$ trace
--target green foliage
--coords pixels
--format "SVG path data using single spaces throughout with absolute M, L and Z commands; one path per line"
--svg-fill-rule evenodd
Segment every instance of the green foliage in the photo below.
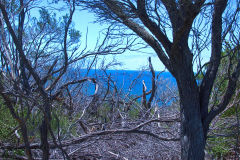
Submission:
M 218 158 L 223 157 L 228 154 L 229 150 L 230 152 L 231 147 L 234 142 L 232 142 L 231 138 L 221 137 L 216 137 L 214 138 L 208 138 L 208 145 L 211 146 L 212 146 L 209 151 L 214 157 Z
M 38 33 L 43 33 L 45 32 L 49 34 L 45 37 L 56 35 L 59 37 L 61 37 L 62 36 L 64 32 L 64 28 L 63 28 L 60 26 L 55 13 L 51 13 L 51 14 L 45 9 L 43 8 L 39 10 L 40 17 L 38 19 L 34 17 L 33 19 L 32 26 L 35 27 L 35 32 Z
M 227 118 L 233 116 L 237 115 L 236 114 L 236 107 L 234 106 L 230 108 L 225 111 L 221 116 L 221 118 Z M 240 109 L 238 106 L 237 108 L 237 112 L 240 117 Z
M 1 158 L 8 160 L 12 160 L 14 158 L 12 157 L 19 156 L 24 156 L 25 154 L 24 149 L 20 149 L 16 150 L 11 150 L 13 151 L 9 150 L 5 150 L 5 151 L 1 156 Z
M 0 142 L 9 142 L 10 139 L 10 142 L 15 143 L 13 142 L 17 142 L 17 138 L 13 135 L 15 134 L 11 134 L 13 130 L 13 129 L 17 127 L 17 123 L 12 117 L 10 112 L 6 106 L 4 105 L 2 100 L 0 97 Z
M 135 107 L 130 107 L 130 110 L 128 112 L 130 118 L 135 119 L 139 118 L 140 112 L 140 110 Z
M 98 120 L 104 123 L 106 123 L 110 121 L 111 121 L 111 116 L 113 113 L 114 112 L 112 106 L 113 108 L 112 104 L 106 103 L 105 103 L 98 108 L 98 112 L 97 113 L 96 118 L 98 118 Z M 129 118 L 134 119 L 135 119 L 139 118 L 140 112 L 140 110 L 133 105 L 132 105 L 128 107 L 128 109 L 127 113 L 129 117 Z M 122 106 L 120 107 L 119 108 L 120 112 L 125 112 L 123 106 Z
M 47 10 L 43 8 L 40 10 L 39 9 L 40 17 L 39 22 L 46 23 L 50 25 L 56 24 L 53 22 L 56 22 L 55 16 L 57 15 L 55 13 L 52 17 Z
M 66 134 L 69 126 L 71 123 L 77 119 L 77 117 L 75 117 L 72 119 L 70 119 L 70 118 L 63 108 L 58 104 L 59 105 L 54 105 L 54 108 L 52 109 L 51 116 L 52 117 L 50 125 L 55 135 L 60 131 L 62 136 L 63 135 Z M 31 117 L 30 118 L 27 122 L 28 131 L 34 135 L 34 138 L 40 138 L 39 127 L 43 119 L 43 113 L 39 110 L 40 111 L 36 111 L 36 113 L 32 113 Z
M 64 113 L 64 111 L 60 108 L 56 109 L 54 109 L 52 113 L 52 117 L 51 124 L 52 130 L 56 133 L 58 133 L 60 130 L 62 135 L 66 134 L 69 126 L 72 122 L 72 120 L 70 120 L 68 115 Z M 75 119 L 76 118 L 72 119 L 75 120 Z
M 105 122 L 109 122 L 111 120 L 109 116 L 109 112 L 110 114 L 112 110 L 112 108 L 111 104 L 106 103 L 101 106 L 103 107 L 98 108 L 98 116 L 100 120 L 100 121 Z
M 20 12 L 21 10 L 20 6 L 19 1 L 13 0 L 6 0 L 5 2 L 4 0 L 6 7 L 7 5 L 7 11 L 13 14 L 16 13 Z
M 12 116 L 9 110 L 3 103 L 2 99 L 0 99 L 0 142 L 6 143 L 10 141 L 11 139 L 11 143 L 16 144 L 18 140 L 13 131 L 19 125 L 15 119 Z M 68 115 L 64 113 L 64 110 L 59 106 L 57 106 L 52 112 L 52 116 L 51 125 L 53 132 L 56 133 L 60 130 L 61 130 L 61 134 L 66 134 L 68 128 L 71 123 L 77 119 L 75 116 L 73 120 L 69 119 Z M 26 124 L 28 131 L 28 135 L 31 140 L 40 138 L 39 127 L 41 123 L 43 118 L 43 113 L 39 110 L 37 110 L 33 113 L 31 113 L 30 117 L 27 119 Z M 18 112 L 19 114 L 24 116 L 24 118 L 27 114 L 27 110 L 25 107 L 25 109 L 21 111 L 19 110 Z M 24 141 L 21 139 L 20 144 Z M 18 132 L 21 135 L 20 129 Z
M 81 35 L 80 32 L 72 28 L 72 29 L 69 30 L 69 34 L 71 42 L 76 43 L 78 43 L 80 40 Z
M 232 134 L 232 133 L 236 132 L 238 128 L 234 125 L 234 121 L 232 120 L 236 119 L 236 112 L 237 110 L 239 117 L 240 115 L 240 109 L 238 106 L 236 111 L 236 105 L 238 105 L 239 104 L 235 104 L 222 113 L 219 117 L 217 123 L 216 121 L 214 125 L 216 129 L 216 130 L 212 131 L 214 134 L 219 135 L 217 134 L 224 135 L 228 135 L 228 137 L 220 137 L 218 136 L 214 138 L 208 138 L 208 140 L 209 152 L 215 156 L 215 157 L 220 158 L 225 156 L 232 150 L 235 145 L 237 137 Z M 221 59 L 221 63 L 219 67 L 217 77 L 215 81 L 213 90 L 212 91 L 212 96 L 211 100 L 212 100 L 211 104 L 216 106 L 220 103 L 221 99 L 225 93 L 228 85 L 228 81 L 229 75 L 230 75 L 234 72 L 233 71 L 236 66 L 239 59 L 238 55 L 229 44 L 229 46 L 227 46 L 231 49 L 227 49 L 220 55 L 224 58 Z M 230 103 L 230 104 L 233 103 L 232 99 Z M 239 84 L 238 83 L 237 88 L 239 88 Z M 238 96 L 234 98 L 240 98 L 239 96 Z

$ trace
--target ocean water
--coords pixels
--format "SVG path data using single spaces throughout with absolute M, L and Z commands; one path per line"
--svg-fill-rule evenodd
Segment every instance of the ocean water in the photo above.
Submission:
M 106 89 L 108 84 L 110 85 L 110 89 L 116 88 L 117 89 L 119 93 L 133 95 L 140 95 L 142 94 L 143 82 L 144 81 L 147 88 L 147 92 L 151 90 L 152 82 L 152 75 L 150 71 L 144 71 L 122 70 L 106 70 L 105 72 L 101 70 L 92 70 L 88 71 L 83 69 L 77 71 L 78 73 L 78 77 L 87 77 L 96 78 L 99 84 L 99 88 L 102 89 Z M 156 72 L 155 75 L 158 89 L 164 90 L 166 86 L 171 87 L 176 87 L 176 82 L 174 77 L 168 72 Z M 87 82 L 83 85 L 85 86 L 84 88 L 88 94 L 93 94 L 95 89 L 95 85 L 91 82 Z

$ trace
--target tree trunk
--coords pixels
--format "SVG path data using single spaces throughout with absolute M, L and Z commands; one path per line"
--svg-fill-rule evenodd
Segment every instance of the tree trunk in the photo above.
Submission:
M 193 95 L 188 96 L 190 97 L 185 96 L 181 98 L 180 106 L 181 108 L 181 140 L 180 138 L 181 146 L 181 155 L 183 160 L 202 160 L 204 159 L 204 155 L 205 141 L 204 135 L 201 118 L 199 109 L 199 104 L 195 96 Z M 189 86 L 189 90 L 191 89 Z
M 182 69 L 184 68 L 178 67 L 182 70 L 178 70 L 176 75 L 176 79 L 178 84 L 180 99 L 180 103 L 181 125 L 181 137 L 180 141 L 181 145 L 181 156 L 183 160 L 203 160 L 204 156 L 205 140 L 203 127 L 201 117 L 200 106 L 199 93 L 197 84 L 195 80 L 194 79 L 194 75 L 192 71 L 187 71 L 187 69 Z
M 43 153 L 42 158 L 44 160 L 48 160 L 49 158 L 50 153 L 49 150 L 48 135 L 48 128 L 47 124 L 48 125 L 46 121 L 46 119 L 43 119 L 42 123 L 40 127 L 40 131 L 41 143 L 41 148 Z
M 24 142 L 26 147 L 25 148 L 25 152 L 28 158 L 28 160 L 32 160 L 33 158 L 32 157 L 31 148 L 30 150 L 30 145 L 28 137 L 27 128 L 26 124 L 22 124 L 21 126 L 21 130 Z
M 40 127 L 40 132 L 41 144 L 41 148 L 43 153 L 42 158 L 44 160 L 48 160 L 50 155 L 50 149 L 48 139 L 48 132 L 51 119 L 50 106 L 50 104 L 47 98 L 45 97 L 43 98 L 46 98 L 42 101 L 45 101 L 44 106 L 45 107 L 44 112 L 45 112 L 43 117 L 45 118 L 42 121 L 42 123 Z

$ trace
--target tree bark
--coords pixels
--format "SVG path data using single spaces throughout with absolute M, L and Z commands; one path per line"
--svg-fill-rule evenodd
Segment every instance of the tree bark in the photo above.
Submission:
M 24 142 L 26 147 L 25 148 L 25 152 L 29 160 L 32 160 L 33 159 L 32 156 L 30 145 L 28 137 L 27 128 L 26 124 L 22 124 L 21 129 L 22 134 Z
M 171 53 L 178 58 L 173 58 L 172 62 L 174 70 L 174 76 L 176 79 L 178 87 L 180 99 L 180 106 L 181 128 L 180 132 L 181 154 L 181 158 L 184 160 L 203 160 L 204 158 L 205 139 L 202 119 L 201 114 L 201 109 L 200 111 L 201 106 L 199 92 L 199 88 L 195 79 L 194 73 L 192 67 L 192 58 L 191 53 L 188 47 L 186 47 L 186 41 L 183 40 L 177 45 L 181 46 Z
M 50 104 L 47 98 L 48 97 L 44 97 L 43 101 L 45 101 L 44 110 L 44 117 L 43 115 L 44 119 L 43 118 L 42 123 L 40 127 L 40 132 L 41 144 L 41 148 L 43 153 L 42 158 L 44 160 L 48 160 L 50 155 L 50 148 L 48 140 L 48 135 L 49 127 L 51 119 L 50 106 Z
M 178 73 L 177 83 L 178 83 L 180 98 L 180 103 L 181 125 L 181 136 L 180 140 L 181 146 L 181 156 L 183 160 L 203 160 L 204 156 L 205 140 L 203 127 L 201 118 L 200 105 L 198 89 L 196 82 L 191 78 L 192 76 L 190 75 L 186 76 L 187 72 L 181 71 L 183 72 Z M 188 78 L 185 77 L 190 77 Z
M 186 88 L 183 92 L 181 96 L 180 109 L 181 107 L 180 115 L 181 113 L 181 140 L 180 140 L 182 148 L 181 147 L 182 159 L 185 160 L 189 160 L 191 159 L 200 160 L 204 159 L 204 154 L 205 142 L 203 126 L 202 124 L 200 112 L 200 107 L 197 95 L 197 93 L 193 91 L 194 89 L 190 86 L 185 86 Z

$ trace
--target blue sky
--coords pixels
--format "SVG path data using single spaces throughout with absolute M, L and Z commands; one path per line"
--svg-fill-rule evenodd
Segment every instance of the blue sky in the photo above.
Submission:
M 148 59 L 149 55 L 152 59 L 152 62 L 155 70 L 164 70 L 165 68 L 154 52 L 150 49 L 144 51 L 149 52 L 147 53 L 141 53 L 132 51 L 128 51 L 125 53 L 113 56 L 114 55 L 109 55 L 105 57 L 107 61 L 111 61 L 114 57 L 118 62 L 120 62 L 123 66 L 115 67 L 115 69 L 134 70 L 138 70 L 143 68 L 147 68 L 145 67 L 148 66 Z M 101 25 L 97 23 L 92 23 L 97 19 L 95 18 L 93 13 L 90 13 L 86 11 L 76 11 L 76 12 L 73 18 L 73 21 L 75 25 L 76 29 L 78 29 L 82 34 L 82 41 L 84 41 L 87 30 L 88 30 L 88 44 L 89 48 L 94 48 L 97 39 L 101 30 L 108 27 L 107 25 Z
M 137 70 L 141 70 L 142 68 L 146 68 L 148 65 L 148 57 L 150 56 L 152 59 L 152 63 L 155 70 L 161 71 L 165 69 L 164 65 L 161 62 L 158 58 L 156 54 L 150 49 L 145 50 L 143 51 L 148 53 L 142 53 L 130 51 L 127 51 L 126 53 L 115 55 L 100 56 L 100 59 L 105 59 L 106 63 L 112 61 L 114 58 L 118 62 L 122 64 L 121 66 L 117 66 L 111 69 Z M 87 41 L 88 49 L 94 48 L 98 38 L 99 37 L 99 32 L 104 29 L 108 27 L 105 23 L 105 25 L 101 25 L 93 22 L 97 19 L 96 18 L 93 13 L 89 13 L 88 11 L 80 11 L 80 7 L 77 7 L 73 17 L 73 23 L 76 29 L 80 31 L 82 36 L 81 40 L 83 48 L 85 45 L 86 41 L 86 34 L 88 30 L 88 34 Z M 36 5 L 36 8 L 31 9 L 31 16 L 39 17 L 38 16 L 39 12 L 38 12 L 40 8 L 38 7 L 44 6 L 44 8 L 48 8 L 51 13 L 51 10 L 56 13 L 57 16 L 59 17 L 66 14 L 68 10 L 59 13 L 59 12 L 54 11 L 53 7 L 60 8 L 65 6 L 67 5 L 60 2 L 57 4 L 52 5 L 48 5 L 48 0 L 44 0 L 42 1 Z
M 99 57 L 103 59 L 104 58 L 108 62 L 113 61 L 111 60 L 115 59 L 123 65 L 111 69 L 137 70 L 139 70 L 143 68 L 147 68 L 148 64 L 148 57 L 150 56 L 152 59 L 153 66 L 155 70 L 160 71 L 164 70 L 165 68 L 164 66 L 158 58 L 155 52 L 151 49 L 145 49 L 144 52 L 148 52 L 147 53 L 128 51 L 127 52 L 120 55 L 119 54 L 114 56 L 112 55 L 108 55 L 104 57 Z M 89 13 L 88 11 L 80 11 L 80 7 L 77 7 L 76 11 L 74 14 L 73 18 L 73 22 L 75 26 L 75 29 L 79 30 L 81 32 L 82 36 L 81 40 L 82 42 L 82 46 L 85 46 L 86 41 L 85 40 L 86 34 L 88 29 L 88 42 L 87 40 L 88 49 L 94 48 L 96 43 L 99 36 L 99 32 L 103 29 L 109 27 L 105 24 L 104 26 L 93 22 L 97 19 L 96 18 L 93 13 Z M 209 48 L 202 52 L 202 58 L 203 63 L 207 62 L 209 59 L 210 48 Z M 65 6 L 66 6 L 66 4 L 60 3 L 52 5 L 58 9 Z M 37 16 L 39 8 L 36 8 L 31 12 L 32 16 Z M 42 5 L 42 6 L 47 5 L 47 0 L 44 0 L 39 3 L 38 7 Z M 67 13 L 67 10 L 57 14 L 59 17 Z M 194 66 L 194 70 L 197 70 L 197 66 L 195 64 Z M 48 4 L 49 8 L 53 6 Z
M 151 56 L 152 58 L 153 67 L 157 70 L 160 71 L 165 69 L 164 65 L 161 62 L 154 51 L 150 49 L 145 49 L 144 52 L 148 52 L 147 53 L 128 51 L 127 52 L 120 55 L 109 55 L 101 58 L 105 58 L 107 62 L 110 62 L 114 58 L 123 65 L 111 69 L 137 70 L 141 69 L 144 67 L 145 69 L 148 65 L 148 57 Z M 73 18 L 73 22 L 75 25 L 75 29 L 79 30 L 81 32 L 82 36 L 82 46 L 85 46 L 85 37 L 88 29 L 88 42 L 87 40 L 88 49 L 92 49 L 94 48 L 96 43 L 99 36 L 99 32 L 103 29 L 108 27 L 107 25 L 103 26 L 97 23 L 93 23 L 96 19 L 96 18 L 93 13 L 90 13 L 86 11 L 80 11 L 80 7 L 77 7 L 76 11 Z M 49 5 L 47 2 L 50 0 L 42 0 L 44 1 L 40 1 L 36 2 L 38 3 L 35 7 L 31 12 L 32 17 L 33 16 L 37 16 L 38 14 L 39 7 L 43 6 L 48 9 L 55 7 L 58 9 L 64 7 L 66 7 L 61 13 L 56 13 L 59 17 L 66 14 L 68 10 L 66 4 L 62 2 L 57 4 L 53 4 Z M 207 62 L 209 61 L 209 59 L 211 51 L 211 43 L 209 43 L 207 48 L 205 45 L 203 51 L 201 51 L 200 60 L 202 64 L 202 65 Z M 197 71 L 197 65 L 195 60 L 193 67 L 195 72 Z M 237 2 L 235 1 L 230 1 L 234 8 L 235 7 L 236 7 L 235 3 Z M 196 27 L 200 28 L 200 30 L 204 27 L 204 23 Z M 192 40 L 190 37 L 189 42 L 189 46 L 191 46 Z M 208 30 L 207 28 L 206 33 L 208 33 L 209 29 Z M 170 32 L 169 30 L 169 35 L 171 35 L 171 30 Z M 193 52 L 195 52 L 194 49 Z

